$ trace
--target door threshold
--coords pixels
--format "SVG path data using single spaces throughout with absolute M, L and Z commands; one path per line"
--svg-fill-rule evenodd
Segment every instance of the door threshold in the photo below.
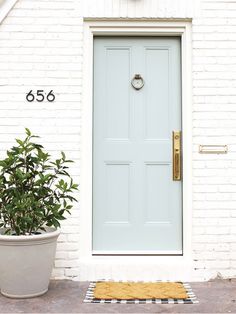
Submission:
M 95 256 L 107 255 L 110 256 L 129 256 L 133 255 L 140 256 L 151 256 L 160 255 L 160 256 L 175 255 L 182 256 L 183 254 L 182 250 L 178 250 L 162 251 L 98 251 L 94 250 L 93 252 L 92 250 L 92 255 Z

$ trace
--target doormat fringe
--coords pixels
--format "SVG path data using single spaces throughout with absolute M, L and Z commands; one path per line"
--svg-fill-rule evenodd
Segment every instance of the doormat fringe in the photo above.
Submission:
M 184 287 L 188 296 L 188 298 L 182 299 L 172 299 L 168 298 L 164 299 L 101 299 L 95 298 L 94 293 L 95 287 L 96 289 L 96 284 L 100 282 L 120 282 L 141 283 L 144 281 L 123 281 L 105 280 L 101 279 L 103 280 L 94 281 L 90 282 L 84 301 L 84 303 L 89 303 L 118 304 L 194 304 L 199 303 L 194 293 L 191 288 L 191 287 L 188 283 L 178 282 L 179 283 L 183 284 Z M 150 283 L 161 282 L 172 282 L 170 281 L 164 281 L 158 280 L 156 281 L 149 281 Z

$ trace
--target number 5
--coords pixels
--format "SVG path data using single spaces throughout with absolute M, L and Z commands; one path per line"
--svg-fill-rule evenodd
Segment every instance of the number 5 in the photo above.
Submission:
M 44 97 L 43 92 L 45 91 L 41 90 L 37 90 L 37 96 L 42 97 L 39 99 L 40 98 L 36 98 L 36 101 L 39 102 L 43 102 L 44 101 Z

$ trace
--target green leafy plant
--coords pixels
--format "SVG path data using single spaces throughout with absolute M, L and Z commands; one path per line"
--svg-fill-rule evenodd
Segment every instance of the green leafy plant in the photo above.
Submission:
M 72 203 L 77 200 L 73 196 L 73 192 L 78 189 L 78 185 L 74 183 L 68 172 L 67 164 L 74 161 L 67 160 L 64 152 L 61 152 L 61 158 L 51 161 L 49 154 L 45 152 L 43 146 L 32 141 L 33 138 L 38 138 L 38 136 L 32 135 L 29 129 L 26 128 L 26 137 L 24 140 L 16 139 L 18 146 L 13 146 L 7 153 L 7 158 L 0 160 L 0 227 L 5 229 L 5 234 L 26 235 L 36 234 L 45 231 L 45 226 L 49 226 L 60 227 L 60 220 L 67 219 L 64 215 L 67 211 L 69 214 L 72 207 Z

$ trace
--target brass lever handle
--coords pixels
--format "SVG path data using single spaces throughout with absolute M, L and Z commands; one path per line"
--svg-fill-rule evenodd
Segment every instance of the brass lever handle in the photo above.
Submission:
M 173 150 L 173 180 L 176 181 L 180 181 L 181 179 L 181 131 L 174 131 L 172 132 Z

